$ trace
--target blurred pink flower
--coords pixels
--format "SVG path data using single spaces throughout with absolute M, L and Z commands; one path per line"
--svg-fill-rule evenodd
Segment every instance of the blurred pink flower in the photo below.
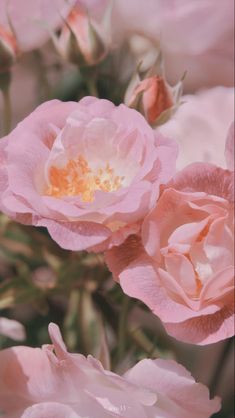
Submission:
M 123 105 L 116 107 L 109 101 L 86 96 L 78 103 L 53 101 L 45 103 L 19 124 L 11 134 L 0 141 L 0 172 L 1 176 L 0 191 L 0 208 L 16 221 L 37 226 L 45 226 L 54 240 L 64 248 L 74 250 L 93 249 L 100 251 L 123 242 L 127 236 L 138 231 L 140 222 L 153 205 L 159 195 L 159 185 L 167 182 L 174 173 L 177 150 L 176 144 L 152 130 L 145 120 L 138 112 Z
M 173 361 L 161 360 L 142 360 L 121 377 L 103 368 L 100 362 L 91 356 L 85 357 L 81 355 L 68 353 L 60 334 L 58 327 L 54 324 L 49 324 L 49 331 L 53 345 L 44 345 L 42 349 L 26 347 L 14 347 L 0 352 L 0 407 L 4 412 L 4 418 L 40 418 L 44 417 L 69 418 L 89 417 L 104 418 L 108 417 L 141 418 L 161 416 L 175 418 L 208 418 L 220 409 L 220 402 L 217 397 L 210 401 L 208 389 L 195 381 L 187 370 Z
M 234 12 L 233 0 L 218 1 L 215 8 L 215 0 L 183 0 L 179 1 L 173 0 L 148 0 L 144 1 L 128 0 L 115 0 L 112 25 L 113 37 L 113 44 L 116 45 L 127 38 L 131 39 L 134 34 L 142 35 L 152 40 L 153 46 L 161 46 L 165 60 L 167 80 L 172 84 L 176 83 L 187 70 L 187 74 L 184 84 L 186 90 L 190 92 L 199 88 L 204 88 L 219 85 L 232 86 L 234 82 L 234 24 L 233 20 Z M 90 14 L 96 17 L 101 15 L 111 0 L 80 0 L 88 9 Z M 139 48 L 135 48 L 136 53 Z
M 63 24 L 63 17 L 66 17 L 76 0 L 27 0 L 0 0 L 0 25 L 8 30 L 12 28 L 17 39 L 18 47 L 21 51 L 28 51 L 39 47 L 51 37 L 47 28 L 55 29 Z
M 110 269 L 118 279 L 125 293 L 143 301 L 162 321 L 168 333 L 176 338 L 185 342 L 203 345 L 216 342 L 227 338 L 234 334 L 234 281 L 233 228 L 234 176 L 232 172 L 209 164 L 196 163 L 187 167 L 177 174 L 163 192 L 155 207 L 145 219 L 142 228 L 141 237 L 131 236 L 121 247 L 115 247 L 107 253 L 106 260 Z
M 21 341 L 25 339 L 26 338 L 24 326 L 20 323 L 18 321 L 10 319 L 4 317 L 0 317 L 0 334 L 8 337 L 14 340 Z
M 54 43 L 59 53 L 67 60 L 80 66 L 85 65 L 94 65 L 101 61 L 107 55 L 110 44 L 110 20 L 111 8 L 105 9 L 102 21 L 98 23 L 95 19 L 91 19 L 87 9 L 78 1 L 71 11 L 66 20 L 66 22 L 63 26 L 59 38 L 53 36 Z
M 187 70 L 187 76 L 184 83 L 188 91 L 216 85 L 223 85 L 230 86 L 234 84 L 234 27 L 233 17 L 234 13 L 233 0 L 224 0 L 215 4 L 214 0 L 183 0 L 179 2 L 174 0 L 148 0 L 140 2 L 133 0 L 116 0 L 113 17 L 113 28 L 115 39 L 121 40 L 131 36 L 132 34 L 137 33 L 145 36 L 152 40 L 154 44 L 160 44 L 165 58 L 167 78 L 173 85 Z M 92 1 L 100 7 L 101 1 Z M 91 0 L 83 0 L 89 6 Z M 104 7 L 108 2 L 103 0 Z
M 13 33 L 9 30 L 1 25 L 0 26 L 0 73 L 8 70 L 16 60 L 18 53 L 17 41 Z
M 181 98 L 183 103 L 171 119 L 158 129 L 162 134 L 176 139 L 179 145 L 179 157 L 177 161 L 177 167 L 181 169 L 192 162 L 199 161 L 212 163 L 225 168 L 226 164 L 224 153 L 224 146 L 225 134 L 228 130 L 234 118 L 234 88 L 215 87 L 215 88 L 199 92 L 195 95 L 186 95 Z

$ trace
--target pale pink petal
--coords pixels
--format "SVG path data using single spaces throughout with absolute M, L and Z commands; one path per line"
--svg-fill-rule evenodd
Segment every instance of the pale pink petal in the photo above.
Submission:
M 43 226 L 47 227 L 49 233 L 54 240 L 63 248 L 68 250 L 77 251 L 88 249 L 104 242 L 109 239 L 111 235 L 110 230 L 102 225 L 92 222 L 57 222 L 51 219 L 42 219 L 41 221 L 37 222 L 37 226 Z
M 0 334 L 1 334 L 10 338 L 14 340 L 21 341 L 25 339 L 26 337 L 25 329 L 23 325 L 19 322 L 15 320 L 2 317 L 0 317 Z
M 220 409 L 220 400 L 217 398 L 210 400 L 208 389 L 203 385 L 195 382 L 195 381 L 187 370 L 182 366 L 173 361 L 165 361 L 160 359 L 154 360 L 144 359 L 126 373 L 125 376 L 128 380 L 136 384 L 141 381 L 144 387 L 151 389 L 155 388 L 156 392 L 160 394 L 165 405 L 166 405 L 165 410 L 170 413 L 176 418 L 206 418 Z M 171 403 L 167 405 L 167 398 L 171 400 Z
M 234 88 L 215 87 L 211 89 L 200 91 L 193 95 L 186 95 L 181 98 L 182 103 L 173 116 L 168 122 L 159 127 L 160 132 L 164 135 L 174 138 L 179 143 L 179 155 L 177 161 L 177 168 L 181 169 L 190 164 L 196 162 L 212 163 L 224 168 L 226 168 L 226 163 L 224 153 L 225 137 L 232 120 L 234 119 Z M 194 75 L 195 68 L 194 66 L 193 71 Z M 190 74 L 188 72 L 186 78 Z
M 27 408 L 21 417 L 22 418 L 45 418 L 43 417 L 50 418 L 82 418 L 81 416 L 76 413 L 73 409 L 68 406 L 61 403 L 53 402 L 48 402 L 44 403 L 45 402 L 42 403 L 33 405 L 32 407 Z

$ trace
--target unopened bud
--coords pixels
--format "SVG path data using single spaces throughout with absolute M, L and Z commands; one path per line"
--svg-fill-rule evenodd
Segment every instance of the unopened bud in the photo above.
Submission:
M 67 19 L 65 24 L 62 29 L 59 38 L 53 37 L 55 45 L 60 54 L 67 60 L 77 65 L 82 66 L 86 65 L 91 66 L 96 64 L 102 60 L 107 54 L 109 46 L 109 36 L 106 32 L 105 28 L 102 24 L 99 24 L 89 17 L 87 12 L 81 6 L 77 4 L 73 9 Z
M 124 101 L 126 105 L 137 110 L 144 115 L 149 124 L 155 127 L 164 123 L 169 119 L 179 106 L 182 93 L 183 77 L 173 88 L 168 84 L 164 75 L 164 65 L 162 55 L 160 50 L 155 51 L 156 58 L 154 63 L 149 66 L 151 67 L 145 69 L 142 61 L 140 63 L 130 82 L 126 92 Z
M 2 26 L 0 26 L 0 72 L 4 72 L 8 71 L 11 66 L 13 65 L 16 60 L 18 53 L 17 43 L 16 38 L 13 33 L 9 30 Z
M 154 76 L 150 78 L 147 78 L 140 82 L 134 90 L 132 96 L 128 105 L 135 108 L 140 111 L 151 125 L 155 124 L 159 116 L 165 111 L 173 106 L 173 98 L 171 94 L 170 90 L 167 86 L 164 80 L 161 76 Z

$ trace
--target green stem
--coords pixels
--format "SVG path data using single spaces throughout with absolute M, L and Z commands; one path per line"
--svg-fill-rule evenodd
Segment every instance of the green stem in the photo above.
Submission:
M 130 298 L 124 295 L 123 299 L 122 308 L 119 319 L 118 334 L 118 349 L 117 356 L 119 360 L 121 360 L 125 351 L 126 344 L 127 326 L 127 318 L 129 310 L 130 304 Z
M 216 366 L 211 378 L 210 386 L 211 396 L 215 396 L 219 381 L 220 381 L 222 372 L 227 360 L 227 357 L 229 353 L 233 346 L 234 340 L 232 337 L 225 342 L 219 359 L 216 364 Z
M 64 320 L 65 339 L 68 347 L 71 351 L 75 350 L 77 347 L 77 340 L 78 318 L 78 309 L 80 301 L 80 294 L 79 290 L 72 290 L 69 297 L 69 302 L 66 316 Z
M 89 77 L 86 81 L 86 82 L 88 89 L 90 95 L 93 96 L 98 97 L 98 91 L 97 89 L 95 77 L 91 75 L 91 77 Z
M 86 85 L 87 91 L 88 89 L 88 94 L 92 96 L 99 97 L 97 86 L 97 78 L 96 69 L 93 67 L 83 67 L 85 68 L 80 68 L 79 70 Z

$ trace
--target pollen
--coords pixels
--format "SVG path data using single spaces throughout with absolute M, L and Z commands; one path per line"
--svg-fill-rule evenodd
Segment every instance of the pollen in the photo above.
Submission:
M 105 192 L 112 192 L 117 190 L 122 187 L 123 176 L 116 176 L 114 170 L 108 162 L 104 167 L 99 167 L 93 171 L 89 166 L 88 163 L 83 156 L 79 155 L 76 159 L 70 159 L 64 167 L 51 166 L 49 170 L 49 185 L 44 193 L 48 196 L 52 196 L 58 198 L 68 196 L 78 196 L 85 202 L 92 202 L 94 199 L 94 193 L 98 190 Z

